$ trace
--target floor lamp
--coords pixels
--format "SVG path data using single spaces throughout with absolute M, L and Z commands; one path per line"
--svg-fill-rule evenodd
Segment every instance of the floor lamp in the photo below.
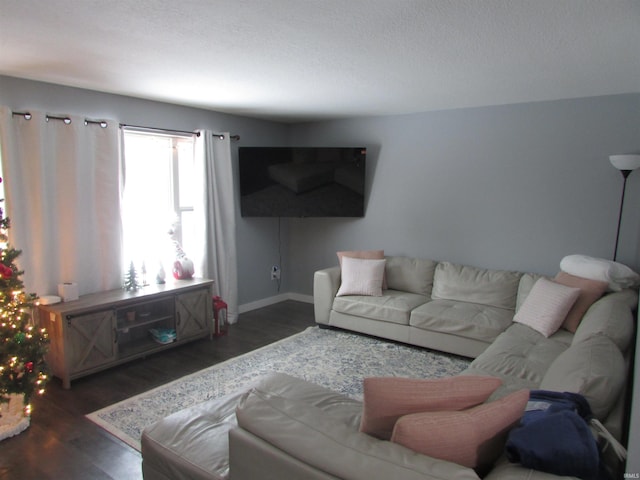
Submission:
M 624 202 L 627 178 L 632 171 L 640 167 L 640 154 L 623 154 L 621 155 L 612 155 L 609 157 L 610 161 L 614 167 L 621 171 L 623 178 L 623 185 L 620 204 L 619 214 L 613 260 L 616 261 L 619 239 L 621 222 Z

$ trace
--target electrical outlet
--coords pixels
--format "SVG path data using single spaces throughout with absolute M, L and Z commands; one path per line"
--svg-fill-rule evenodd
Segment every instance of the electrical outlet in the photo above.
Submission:
M 279 280 L 280 278 L 280 267 L 277 265 L 273 265 L 271 268 L 271 279 L 274 280 Z

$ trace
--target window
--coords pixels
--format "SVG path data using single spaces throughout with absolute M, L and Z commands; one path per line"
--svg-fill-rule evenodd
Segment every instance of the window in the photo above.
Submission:
M 147 274 L 147 281 L 152 282 L 161 265 L 169 276 L 173 261 L 176 257 L 176 242 L 188 256 L 195 249 L 194 190 L 195 181 L 194 154 L 195 148 L 193 136 L 168 135 L 136 130 L 124 129 L 124 190 L 122 204 L 124 271 L 132 261 L 140 273 L 144 265 Z

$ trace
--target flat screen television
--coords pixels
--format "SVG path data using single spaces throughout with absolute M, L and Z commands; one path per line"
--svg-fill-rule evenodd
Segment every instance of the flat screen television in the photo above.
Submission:
M 360 147 L 239 147 L 239 170 L 241 213 L 242 217 L 363 217 L 365 209 L 364 203 L 366 148 Z

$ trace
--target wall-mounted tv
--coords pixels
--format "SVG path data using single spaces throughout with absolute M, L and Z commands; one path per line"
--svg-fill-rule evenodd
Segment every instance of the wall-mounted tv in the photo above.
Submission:
M 363 217 L 365 208 L 364 204 L 366 148 L 360 147 L 239 147 L 239 168 L 241 215 L 245 217 Z

